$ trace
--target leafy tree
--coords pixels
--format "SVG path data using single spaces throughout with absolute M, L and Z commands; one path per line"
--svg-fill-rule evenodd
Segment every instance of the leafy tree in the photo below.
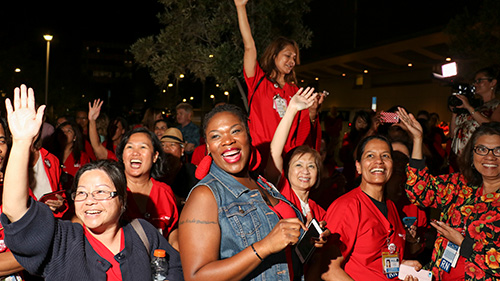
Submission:
M 473 2 L 472 8 L 465 8 L 463 12 L 454 17 L 448 24 L 445 31 L 451 38 L 450 50 L 453 56 L 463 61 L 468 66 L 468 70 L 467 76 L 478 69 L 485 66 L 496 63 L 500 63 L 500 26 L 500 1 L 496 0 L 483 0 L 476 12 L 472 9 L 477 6 L 477 2 Z
M 132 45 L 131 50 L 139 64 L 148 68 L 157 86 L 163 87 L 184 73 L 190 73 L 191 76 L 204 82 L 210 77 L 224 89 L 233 89 L 243 76 L 242 71 L 243 46 L 238 27 L 236 9 L 232 0 L 158 0 L 165 6 L 165 10 L 157 16 L 164 27 L 158 35 L 142 38 Z M 302 22 L 302 14 L 309 11 L 308 4 L 311 0 L 251 0 L 247 5 L 247 10 L 257 48 L 262 53 L 263 49 L 272 39 L 279 35 L 285 36 L 296 40 L 301 47 L 309 47 L 312 33 Z M 240 93 L 243 88 L 239 85 Z

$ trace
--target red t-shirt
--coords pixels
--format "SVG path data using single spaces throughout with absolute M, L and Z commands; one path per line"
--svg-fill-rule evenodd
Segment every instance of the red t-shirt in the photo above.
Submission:
M 90 158 L 86 153 L 82 151 L 80 156 L 80 160 L 79 163 L 75 163 L 75 161 L 73 153 L 70 154 L 64 163 L 63 167 L 63 171 L 73 176 L 74 177 L 81 166 L 90 162 L 92 162 Z
M 95 155 L 92 147 L 90 142 L 86 139 L 85 140 L 85 145 L 84 147 L 85 151 L 90 159 L 93 161 L 97 159 Z
M 171 188 L 167 184 L 155 180 L 151 178 L 153 185 L 148 200 L 146 208 L 146 213 L 142 214 L 134 199 L 132 191 L 127 188 L 127 209 L 125 214 L 129 220 L 136 218 L 141 218 L 147 220 L 161 232 L 164 237 L 168 237 L 171 231 L 176 227 L 179 216 L 176 204 L 175 196 Z
M 382 251 L 387 249 L 387 239 L 389 239 L 389 243 L 394 243 L 399 253 L 399 261 L 403 260 L 405 242 L 404 238 L 406 233 L 398 214 L 398 212 L 393 202 L 389 200 L 386 201 L 388 212 L 387 219 L 367 195 L 358 187 L 337 199 L 332 204 L 328 209 L 326 213 L 325 220 L 327 223 L 327 228 L 331 231 L 334 242 L 339 248 L 345 260 L 345 265 L 344 270 L 349 276 L 355 280 L 389 280 L 384 273 L 382 259 Z
M 267 162 L 269 151 L 269 146 L 278 125 L 282 118 L 280 116 L 277 110 L 273 108 L 274 102 L 274 97 L 278 95 L 286 101 L 287 105 L 299 89 L 296 85 L 287 83 L 282 89 L 276 84 L 265 78 L 263 79 L 256 90 L 255 89 L 260 79 L 266 75 L 257 62 L 254 77 L 247 77 L 245 72 L 245 79 L 248 89 L 248 98 L 250 114 L 248 123 L 253 145 L 257 147 L 262 156 L 263 165 Z M 319 125 L 319 118 L 316 118 L 316 123 L 312 127 L 310 120 L 308 110 L 303 110 L 298 113 L 293 122 L 288 139 L 284 148 L 285 153 L 297 146 L 306 144 L 314 148 L 319 151 L 321 142 L 321 128 Z
M 85 226 L 83 226 L 86 239 L 87 239 L 96 253 L 110 263 L 111 267 L 106 271 L 107 281 L 122 281 L 122 276 L 119 262 L 115 259 L 115 255 L 101 242 L 90 233 Z M 123 230 L 120 230 L 121 234 L 120 248 L 120 252 L 123 251 L 125 244 L 125 240 Z

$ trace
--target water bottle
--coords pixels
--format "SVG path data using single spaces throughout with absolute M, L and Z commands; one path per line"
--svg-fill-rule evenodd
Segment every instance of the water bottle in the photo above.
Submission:
M 161 249 L 156 249 L 154 252 L 154 256 L 151 262 L 152 280 L 155 281 L 163 281 L 167 280 L 168 267 L 168 263 L 165 257 L 166 255 L 165 250 Z

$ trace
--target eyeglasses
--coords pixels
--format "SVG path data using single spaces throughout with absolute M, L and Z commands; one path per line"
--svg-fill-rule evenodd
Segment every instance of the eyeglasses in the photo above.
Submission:
M 119 194 L 115 191 L 99 190 L 95 190 L 90 193 L 92 196 L 92 198 L 98 201 L 108 200 L 113 198 L 117 196 Z M 84 201 L 88 198 L 89 193 L 88 193 L 84 191 L 76 191 L 71 194 L 72 201 L 73 200 L 77 202 Z
M 479 84 L 481 81 L 486 80 L 492 80 L 492 78 L 490 77 L 486 77 L 488 78 L 480 78 L 473 81 L 473 84 Z
M 489 154 L 490 150 L 494 156 L 500 157 L 500 147 L 496 147 L 492 149 L 486 147 L 482 145 L 478 145 L 480 146 L 475 146 L 473 150 L 474 150 L 475 153 L 481 156 L 485 156 Z

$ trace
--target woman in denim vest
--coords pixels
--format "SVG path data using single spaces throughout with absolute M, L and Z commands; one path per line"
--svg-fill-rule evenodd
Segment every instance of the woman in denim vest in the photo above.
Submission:
M 191 192 L 181 215 L 179 226 L 179 241 L 181 257 L 186 280 L 303 280 L 302 267 L 290 245 L 297 243 L 301 231 L 305 226 L 301 219 L 300 211 L 289 202 L 270 184 L 263 178 L 251 173 L 258 165 L 258 153 L 252 148 L 245 115 L 239 108 L 233 105 L 222 105 L 215 108 L 205 116 L 204 129 L 209 155 L 198 166 L 197 177 L 204 177 Z

